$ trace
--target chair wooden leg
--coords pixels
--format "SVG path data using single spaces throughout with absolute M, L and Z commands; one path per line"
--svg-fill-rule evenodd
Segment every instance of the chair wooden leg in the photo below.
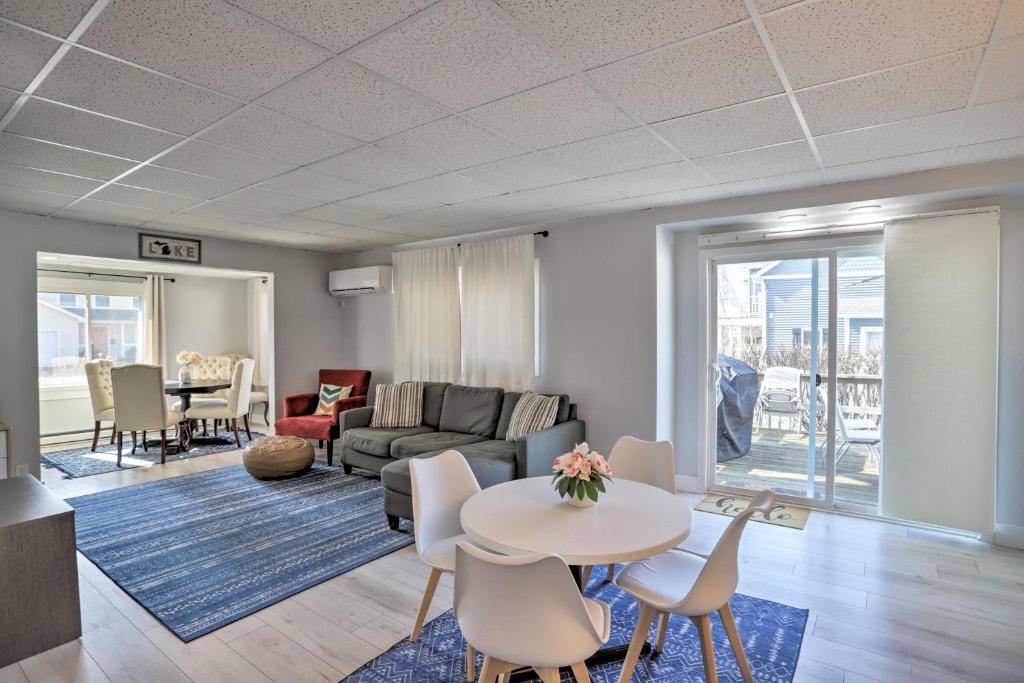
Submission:
M 466 679 L 468 683 L 473 683 L 476 677 L 475 672 L 475 651 L 471 644 L 466 644 L 466 660 L 465 664 L 466 672 Z
M 218 419 L 214 419 L 213 425 L 214 435 L 216 438 L 218 435 L 219 421 Z
M 264 420 L 265 424 L 269 426 L 269 401 L 267 401 L 264 405 Z
M 202 421 L 203 433 L 204 437 L 208 435 L 208 423 L 207 419 L 204 418 Z
M 131 453 L 133 456 L 136 452 L 137 444 L 137 431 L 131 431 L 132 445 Z
M 110 445 L 113 445 L 115 443 L 117 428 L 116 421 L 112 425 L 111 430 Z
M 503 682 L 506 678 L 506 673 L 512 670 L 513 666 L 508 663 L 498 659 L 485 655 L 478 680 L 481 683 L 494 683 L 496 679 Z
M 248 441 L 252 442 L 252 435 L 250 430 L 249 419 L 249 414 L 243 415 L 244 429 L 247 436 Z
M 324 442 L 321 438 L 321 440 L 318 440 L 318 446 L 319 448 L 323 448 L 324 446 Z
M 147 432 L 148 431 L 144 430 L 141 432 L 142 440 L 142 444 L 144 452 L 148 452 L 147 437 Z
M 728 603 L 719 610 L 719 614 L 728 637 L 739 666 L 744 683 L 753 683 L 753 678 L 751 670 L 743 648 L 743 644 L 737 629 L 729 604 Z
M 708 683 L 717 683 L 718 679 L 717 674 L 715 658 L 713 647 L 712 628 L 712 623 L 709 615 L 704 615 L 690 618 L 697 627 L 700 638 L 702 657 L 705 673 L 705 678 Z
M 581 570 L 581 588 L 585 588 L 589 581 L 593 567 L 591 565 L 587 565 L 580 568 Z
M 231 427 L 233 431 L 237 448 L 238 446 L 240 449 L 242 445 L 241 442 L 240 435 L 238 427 L 237 418 L 231 418 Z
M 411 632 L 410 641 L 415 642 L 419 636 L 442 572 L 436 568 L 432 568 L 426 584 L 420 606 Z
M 645 642 L 656 612 L 655 608 L 643 602 L 639 602 L 639 612 L 636 629 L 633 634 L 617 683 L 628 683 L 631 679 Z
M 326 452 L 327 462 L 329 466 L 333 466 L 333 440 L 329 438 L 326 442 Z
M 554 667 L 534 667 L 535 670 L 543 683 L 560 683 L 560 677 L 559 670 Z
M 117 466 L 121 467 L 122 456 L 123 442 L 123 432 L 118 431 L 116 435 L 117 447 Z
M 655 644 L 653 650 L 655 653 L 659 653 L 663 651 L 668 629 L 670 614 L 669 612 L 664 612 L 659 615 L 659 622 Z
M 584 661 L 570 666 L 577 683 L 591 683 L 589 672 Z
M 99 421 L 95 421 L 94 428 L 94 432 L 91 450 L 92 452 L 96 452 L 98 445 L 98 440 L 101 426 Z
M 605 580 L 606 582 L 610 582 L 614 579 L 615 571 L 615 563 L 609 563 L 607 566 L 607 570 Z
M 167 448 L 167 433 L 166 429 L 162 429 L 160 432 L 161 459 L 161 464 L 166 464 Z

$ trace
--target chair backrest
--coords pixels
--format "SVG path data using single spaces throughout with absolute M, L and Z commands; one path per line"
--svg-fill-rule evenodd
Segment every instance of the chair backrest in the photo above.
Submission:
M 203 356 L 199 363 L 193 365 L 192 372 L 193 379 L 231 379 L 232 361 L 228 356 L 220 355 L 218 356 Z
M 229 411 L 235 417 L 240 417 L 249 412 L 249 406 L 252 387 L 255 360 L 245 358 L 238 361 L 233 368 L 231 386 L 227 391 L 226 397 Z
M 410 460 L 410 471 L 415 541 L 418 554 L 423 557 L 437 541 L 463 533 L 460 518 L 461 507 L 468 498 L 480 491 L 480 487 L 466 460 L 459 451 L 449 450 L 430 458 L 418 458 Z
M 672 494 L 676 494 L 676 486 L 673 445 L 668 441 L 653 442 L 641 440 L 631 436 L 622 436 L 615 443 L 609 456 L 609 462 L 613 469 L 615 478 L 645 483 L 665 490 Z
M 98 360 L 85 363 L 84 368 L 90 395 L 94 419 L 98 419 L 99 415 L 103 412 L 114 408 L 114 401 L 111 377 L 111 370 L 114 362 L 107 360 Z
M 163 370 L 161 366 L 137 364 L 114 368 L 110 370 L 118 431 L 133 431 L 149 429 L 164 429 L 167 421 L 167 412 L 163 381 Z
M 351 397 L 365 397 L 368 392 L 371 374 L 370 370 L 336 369 L 321 369 L 319 372 L 319 385 L 330 384 L 338 386 L 353 386 Z
M 734 518 L 723 533 L 709 557 L 691 591 L 679 604 L 686 606 L 686 612 L 692 614 L 707 614 L 718 610 L 728 601 L 735 592 L 738 582 L 738 552 L 741 536 L 748 521 L 756 513 L 769 514 L 775 503 L 775 494 L 766 489 L 756 495 L 748 507 Z
M 230 361 L 232 370 L 239 361 L 246 358 L 252 358 L 248 354 L 235 352 L 224 352 L 219 354 L 220 356 L 227 357 Z
M 491 553 L 463 542 L 456 547 L 454 610 L 466 641 L 479 651 L 501 660 L 535 666 L 564 666 L 582 661 L 598 650 L 602 643 L 602 636 L 595 628 L 581 594 L 564 560 L 553 553 L 506 556 Z

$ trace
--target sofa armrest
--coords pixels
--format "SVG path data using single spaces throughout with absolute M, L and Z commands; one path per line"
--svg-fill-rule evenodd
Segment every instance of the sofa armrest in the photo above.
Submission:
M 342 411 L 338 414 L 339 435 L 343 434 L 347 429 L 364 428 L 370 425 L 374 407 L 370 407 L 360 407 Z
M 585 442 L 585 422 L 578 420 L 571 420 L 528 435 L 516 441 L 516 478 L 551 475 L 553 462 L 556 457 L 571 450 L 579 443 Z
M 339 424 L 339 414 L 343 412 L 356 408 L 364 407 L 366 402 L 366 396 L 356 396 L 340 399 L 333 404 L 333 423 Z
M 283 397 L 284 417 L 292 417 L 312 414 L 316 407 L 320 395 L 316 393 L 302 393 L 300 394 L 290 394 Z

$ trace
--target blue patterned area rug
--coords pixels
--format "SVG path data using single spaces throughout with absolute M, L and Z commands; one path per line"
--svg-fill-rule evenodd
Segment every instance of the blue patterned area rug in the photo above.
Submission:
M 415 542 L 410 532 L 389 530 L 383 508 L 383 487 L 378 479 L 343 474 L 343 470 L 316 463 L 310 471 L 294 478 L 259 482 L 239 465 L 67 499 L 75 509 L 77 549 L 181 639 L 188 642 L 318 584 Z
M 160 455 L 159 444 L 150 444 L 148 452 L 144 451 L 140 443 L 134 455 L 130 455 L 131 447 L 130 439 L 125 438 L 121 468 L 116 465 L 117 446 L 101 443 L 96 452 L 92 452 L 89 447 L 61 450 L 41 454 L 41 462 L 44 467 L 61 470 L 65 479 L 81 478 L 126 469 L 151 466 L 160 463 Z M 195 445 L 187 452 L 178 453 L 173 447 L 166 457 L 167 462 L 189 459 L 238 449 L 232 436 L 225 436 L 225 432 L 221 431 L 218 443 Z M 240 433 L 243 448 L 250 443 L 242 429 Z M 252 431 L 253 440 L 260 438 L 264 434 Z M 207 437 L 199 436 L 204 439 L 215 440 L 211 429 Z
M 762 599 L 736 594 L 730 603 L 755 680 L 761 683 L 788 683 L 793 681 L 809 611 Z M 390 683 L 396 681 L 427 683 L 465 681 L 465 644 L 456 619 L 450 610 L 426 625 L 419 640 L 413 644 L 405 639 L 346 678 L 342 683 Z M 640 658 L 632 679 L 634 683 L 704 683 L 705 679 L 698 636 L 694 625 L 685 617 L 672 615 L 663 653 Z M 628 643 L 635 628 L 637 613 L 636 599 L 612 584 L 603 582 L 605 566 L 595 566 L 585 594 L 610 604 L 612 624 L 609 646 Z M 719 681 L 741 683 L 742 677 L 718 615 L 712 617 L 715 654 Z M 622 663 L 616 662 L 591 668 L 589 672 L 594 683 L 616 683 Z M 569 683 L 575 680 L 567 670 L 562 673 L 561 682 Z M 484 657 L 477 653 L 477 672 Z M 648 638 L 653 643 L 654 626 Z

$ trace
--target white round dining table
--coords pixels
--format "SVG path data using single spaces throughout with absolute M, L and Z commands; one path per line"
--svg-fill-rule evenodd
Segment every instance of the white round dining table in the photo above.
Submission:
M 506 555 L 545 552 L 559 555 L 571 566 L 587 566 L 640 560 L 668 550 L 684 541 L 692 530 L 692 511 L 682 498 L 650 485 L 627 480 L 606 481 L 606 490 L 594 507 L 576 508 L 561 499 L 552 485 L 550 476 L 514 480 L 487 488 L 469 498 L 461 509 L 461 521 L 464 532 L 479 546 Z

